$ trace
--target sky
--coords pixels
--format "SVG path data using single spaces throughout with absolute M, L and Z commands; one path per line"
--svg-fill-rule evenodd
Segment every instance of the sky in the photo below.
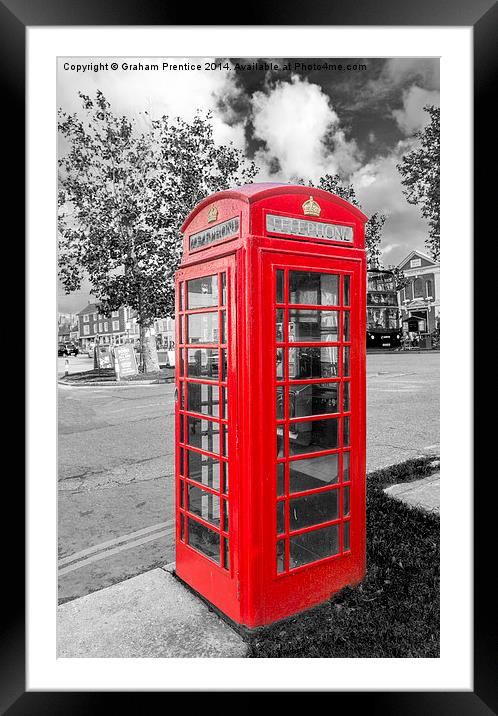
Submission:
M 211 111 L 215 141 L 224 144 L 231 142 L 259 166 L 257 181 L 293 182 L 299 179 L 316 181 L 325 174 L 339 174 L 345 183 L 353 185 L 366 215 L 378 211 L 387 215 L 381 248 L 384 265 L 397 265 L 413 250 L 425 251 L 424 244 L 428 229 L 418 207 L 409 204 L 402 192 L 401 178 L 395 164 L 418 143 L 414 134 L 430 121 L 424 105 L 439 105 L 439 60 L 423 58 L 249 58 L 59 58 L 57 77 L 57 106 L 68 112 L 80 112 L 79 91 L 92 95 L 101 89 L 115 112 L 135 119 L 138 128 L 146 129 L 148 120 L 166 115 L 191 120 L 197 112 Z M 79 292 L 67 295 L 59 285 L 59 312 L 78 312 L 91 299 L 86 283 Z M 334 69 L 334 65 L 348 66 L 352 69 Z M 64 146 L 60 141 L 59 152 L 64 152 Z M 110 68 L 114 61 L 119 69 Z M 206 63 L 215 67 L 206 70 Z

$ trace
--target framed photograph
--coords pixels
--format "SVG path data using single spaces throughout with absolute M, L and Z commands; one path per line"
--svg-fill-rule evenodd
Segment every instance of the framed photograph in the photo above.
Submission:
M 482 555 L 490 522 L 482 483 L 474 484 L 472 432 L 473 245 L 491 190 L 481 179 L 472 201 L 472 181 L 485 175 L 483 153 L 473 152 L 473 130 L 488 113 L 496 67 L 496 5 L 419 4 L 306 8 L 248 10 L 247 25 L 220 25 L 201 7 L 196 24 L 184 24 L 186 13 L 149 3 L 26 3 L 4 0 L 0 5 L 4 77 L 10 117 L 7 136 L 22 133 L 19 117 L 26 111 L 27 441 L 25 596 L 22 549 L 6 549 L 8 580 L 1 699 L 4 713 L 84 713 L 98 708 L 102 691 L 328 691 L 365 700 L 383 713 L 491 713 L 497 706 L 491 639 L 488 576 Z M 260 226 L 288 252 L 310 240 L 316 242 L 318 258 L 261 266 L 259 295 L 272 292 L 271 367 L 271 414 L 277 447 L 271 509 L 264 504 L 259 519 L 278 521 L 272 541 L 272 618 L 237 623 L 230 606 L 241 594 L 239 563 L 232 538 L 236 499 L 228 479 L 250 454 L 243 451 L 237 464 L 229 372 L 236 361 L 236 261 L 223 247 L 243 239 L 245 202 L 275 187 L 288 198 L 263 206 Z M 281 585 L 301 574 L 300 589 L 318 590 L 334 562 L 361 548 L 349 508 L 361 507 L 354 481 L 356 438 L 356 331 L 372 341 L 366 364 L 371 418 L 367 418 L 367 579 L 358 600 L 346 581 L 332 583 L 346 595 L 320 610 L 324 598 L 301 602 Z M 366 217 L 365 301 L 357 318 L 346 294 L 361 273 L 329 258 L 354 249 Z M 18 204 L 24 169 L 18 144 L 10 141 L 8 206 Z M 166 608 L 192 625 L 178 639 L 156 629 Z M 422 491 L 436 490 L 421 512 L 402 487 L 426 478 Z M 320 260 L 337 280 L 336 296 L 328 278 L 316 284 Z M 327 192 L 350 214 L 327 214 Z M 207 557 L 219 571 L 219 583 L 201 566 Z M 404 505 L 394 517 L 383 509 L 388 500 Z M 319 372 L 313 367 L 317 341 L 323 343 Z M 362 580 L 357 562 L 349 577 L 353 586 Z M 120 639 L 118 647 L 105 633 L 110 624 Z M 23 505 L 22 488 L 16 488 L 11 503 Z M 309 563 L 321 577 L 313 582 L 305 568 Z M 387 369 L 382 358 L 387 350 L 394 359 Z M 59 346 L 54 373 L 54 329 Z M 163 595 L 175 579 L 170 603 Z

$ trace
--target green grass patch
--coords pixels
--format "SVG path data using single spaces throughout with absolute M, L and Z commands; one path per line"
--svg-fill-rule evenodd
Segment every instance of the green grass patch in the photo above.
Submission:
M 243 634 L 250 644 L 252 658 L 340 658 L 382 658 L 439 657 L 439 516 L 417 510 L 387 496 L 382 490 L 388 485 L 420 479 L 439 469 L 433 458 L 420 458 L 369 474 L 367 481 L 367 573 L 363 583 L 353 588 L 346 588 L 324 604 L 270 626 Z

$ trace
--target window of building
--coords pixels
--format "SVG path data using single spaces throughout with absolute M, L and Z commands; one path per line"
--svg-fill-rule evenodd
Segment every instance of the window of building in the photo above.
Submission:
M 104 322 L 104 331 L 107 332 L 108 330 L 108 322 Z
M 426 296 L 429 297 L 434 297 L 433 295 L 432 282 L 431 280 L 427 280 L 426 283 Z
M 118 331 L 119 329 L 119 321 L 117 320 L 112 322 L 112 330 L 114 331 Z
M 102 333 L 103 332 L 103 328 L 102 323 L 99 323 L 98 325 L 98 329 L 99 333 Z
M 83 327 L 83 331 L 84 335 L 89 335 L 89 327 L 90 326 L 86 325 L 84 326 Z
M 118 317 L 119 315 L 119 311 L 112 311 L 112 317 Z
M 423 296 L 423 288 L 424 288 L 423 284 L 423 280 L 420 278 L 416 278 L 414 282 L 414 298 L 424 297 Z
M 83 317 L 83 321 L 84 323 L 88 323 L 89 321 L 89 314 L 84 314 Z
M 97 321 L 97 313 L 95 313 L 97 312 L 93 313 L 93 320 L 96 321 Z

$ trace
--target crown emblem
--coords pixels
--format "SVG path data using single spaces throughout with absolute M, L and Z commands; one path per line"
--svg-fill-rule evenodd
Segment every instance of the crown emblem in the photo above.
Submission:
M 218 210 L 215 206 L 211 206 L 208 212 L 207 220 L 210 223 L 214 221 L 218 218 Z
M 318 203 L 314 200 L 312 196 L 310 196 L 309 200 L 303 203 L 302 207 L 305 215 L 315 216 L 319 216 L 321 212 L 321 209 Z

